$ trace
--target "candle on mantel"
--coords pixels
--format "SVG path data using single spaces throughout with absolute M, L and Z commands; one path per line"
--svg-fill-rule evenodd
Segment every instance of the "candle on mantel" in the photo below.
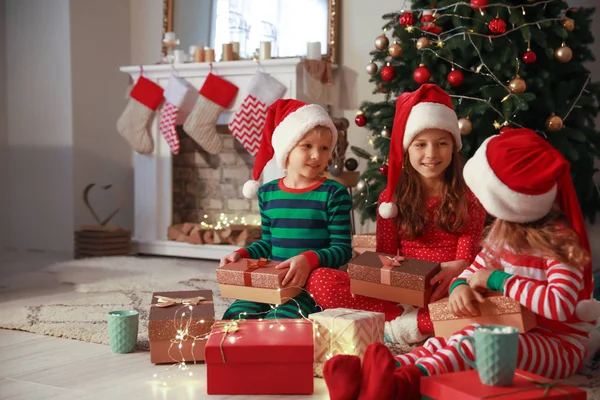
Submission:
M 232 43 L 223 43 L 222 48 L 222 61 L 232 61 L 234 60 L 233 49 Z
M 232 49 L 234 60 L 239 60 L 240 58 L 240 43 L 238 42 L 231 42 L 232 46 Z
M 306 59 L 313 60 L 321 60 L 322 56 L 321 55 L 321 43 L 317 41 L 318 42 L 307 42 L 307 54 Z
M 215 54 L 214 49 L 207 47 L 205 47 L 205 62 L 214 62 L 215 60 Z
M 175 32 L 165 32 L 164 38 L 163 40 L 164 44 L 168 47 L 175 47 L 177 44 L 177 40 Z
M 260 42 L 260 46 L 259 59 L 262 60 L 271 59 L 271 42 L 269 41 L 262 41 Z

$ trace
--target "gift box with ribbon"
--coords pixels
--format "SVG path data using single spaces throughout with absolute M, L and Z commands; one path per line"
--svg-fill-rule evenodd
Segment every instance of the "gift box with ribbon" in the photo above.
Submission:
M 214 320 L 214 304 L 211 290 L 195 290 L 193 291 L 159 292 L 153 293 L 152 302 L 150 308 L 148 324 L 148 334 L 150 345 L 150 358 L 152 363 L 158 364 L 182 362 L 191 363 L 204 360 L 204 348 Z
M 352 239 L 352 243 L 353 255 L 358 256 L 367 251 L 376 251 L 376 233 L 370 233 L 368 234 L 363 234 L 353 235 Z
M 334 355 L 341 354 L 358 355 L 361 360 L 368 345 L 377 342 L 383 342 L 383 337 L 385 317 L 383 313 L 341 308 L 327 310 L 309 315 L 309 319 L 314 321 L 315 329 L 314 345 L 315 349 L 315 376 L 322 376 L 322 370 L 325 362 Z
M 477 371 L 471 370 L 460 372 L 443 374 L 427 377 L 423 377 L 420 381 L 421 400 L 452 400 L 456 399 L 467 400 L 483 399 L 500 400 L 541 399 L 548 400 L 585 400 L 587 396 L 586 391 L 521 370 L 517 370 L 512 386 L 506 387 L 500 387 L 484 385 L 480 380 Z
M 448 309 L 448 298 L 441 299 L 428 305 L 429 310 L 435 333 L 435 336 L 447 338 L 470 324 L 477 323 L 481 325 L 504 325 L 513 327 L 522 332 L 528 331 L 535 327 L 537 319 L 536 314 L 521 305 L 516 301 L 496 291 L 488 291 L 483 294 L 485 301 L 483 304 L 473 300 L 473 306 L 477 311 L 477 315 L 470 317 L 457 317 Z
M 440 269 L 440 264 L 432 262 L 384 254 L 370 251 L 366 251 L 348 264 L 348 272 L 351 284 L 351 290 L 352 294 L 382 299 L 415 306 L 423 306 L 427 305 L 433 291 L 433 286 L 429 284 L 431 279 Z
M 249 320 L 219 321 L 214 325 L 206 346 L 207 394 L 240 394 L 247 395 L 270 394 L 313 394 L 313 360 L 314 356 L 313 335 L 313 327 L 310 322 L 300 319 L 283 319 L 279 320 Z
M 299 287 L 291 287 L 283 288 L 281 283 L 290 268 L 280 269 L 275 268 L 280 262 L 270 261 L 262 257 L 261 259 L 242 259 L 237 262 L 227 264 L 221 267 L 216 270 L 216 277 L 220 287 L 222 297 L 273 304 L 282 304 L 298 295 L 303 290 Z

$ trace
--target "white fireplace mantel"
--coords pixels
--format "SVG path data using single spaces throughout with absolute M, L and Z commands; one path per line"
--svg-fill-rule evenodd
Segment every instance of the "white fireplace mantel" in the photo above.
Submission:
M 160 115 L 158 111 L 151 124 L 150 131 L 155 147 L 153 155 L 134 154 L 134 217 L 133 240 L 136 251 L 143 254 L 174 256 L 209 259 L 218 259 L 238 248 L 234 246 L 222 245 L 195 245 L 167 240 L 167 231 L 172 222 L 172 166 L 170 149 L 158 130 Z M 259 63 L 255 61 L 241 61 L 210 63 L 164 64 L 139 66 L 124 66 L 119 69 L 137 80 L 142 69 L 145 77 L 164 87 L 170 75 L 174 73 L 184 78 L 198 90 L 211 71 L 233 83 L 239 87 L 238 95 L 231 107 L 223 112 L 219 118 L 219 124 L 227 124 L 240 105 L 247 92 L 247 88 L 253 75 L 258 68 L 270 74 L 288 88 L 284 97 L 305 100 L 298 90 L 301 83 L 301 75 L 300 70 L 301 58 L 263 60 Z M 271 161 L 263 171 L 264 181 L 279 178 L 284 173 Z

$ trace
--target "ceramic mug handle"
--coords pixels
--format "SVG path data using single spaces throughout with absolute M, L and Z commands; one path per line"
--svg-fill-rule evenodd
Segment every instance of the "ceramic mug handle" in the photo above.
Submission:
M 458 351 L 461 356 L 469 365 L 475 369 L 476 369 L 476 367 L 475 362 L 468 357 L 467 356 L 463 351 L 461 347 L 461 343 L 464 341 L 469 341 L 473 343 L 473 346 L 475 342 L 475 338 L 471 336 L 463 336 L 458 342 L 457 347 Z

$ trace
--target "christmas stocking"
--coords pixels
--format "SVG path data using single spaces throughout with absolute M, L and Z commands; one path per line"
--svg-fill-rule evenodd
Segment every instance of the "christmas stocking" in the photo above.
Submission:
M 141 76 L 130 92 L 130 99 L 123 113 L 117 121 L 117 129 L 120 134 L 125 137 L 135 151 L 142 154 L 152 154 L 154 147 L 153 140 L 148 131 L 147 126 L 153 114 L 163 100 L 163 89 L 155 83 Z
M 211 73 L 210 72 L 207 78 L 199 92 L 199 96 L 193 109 L 183 125 L 184 131 L 206 151 L 211 154 L 217 154 L 223 149 L 223 143 L 216 130 L 216 125 L 218 117 L 223 109 L 228 108 L 238 92 L 238 87 L 231 83 Z
M 166 86 L 164 94 L 165 96 L 165 103 L 162 112 L 159 126 L 160 132 L 166 140 L 173 154 L 179 153 L 180 143 L 176 128 L 176 120 L 188 91 L 193 90 L 184 80 L 173 75 L 171 75 Z
M 266 121 L 267 109 L 271 104 L 284 95 L 286 87 L 274 78 L 263 72 L 257 71 L 254 75 L 248 89 L 248 93 L 246 97 L 243 101 L 240 108 L 228 126 L 230 131 L 251 155 L 256 156 L 262 136 L 262 130 Z

